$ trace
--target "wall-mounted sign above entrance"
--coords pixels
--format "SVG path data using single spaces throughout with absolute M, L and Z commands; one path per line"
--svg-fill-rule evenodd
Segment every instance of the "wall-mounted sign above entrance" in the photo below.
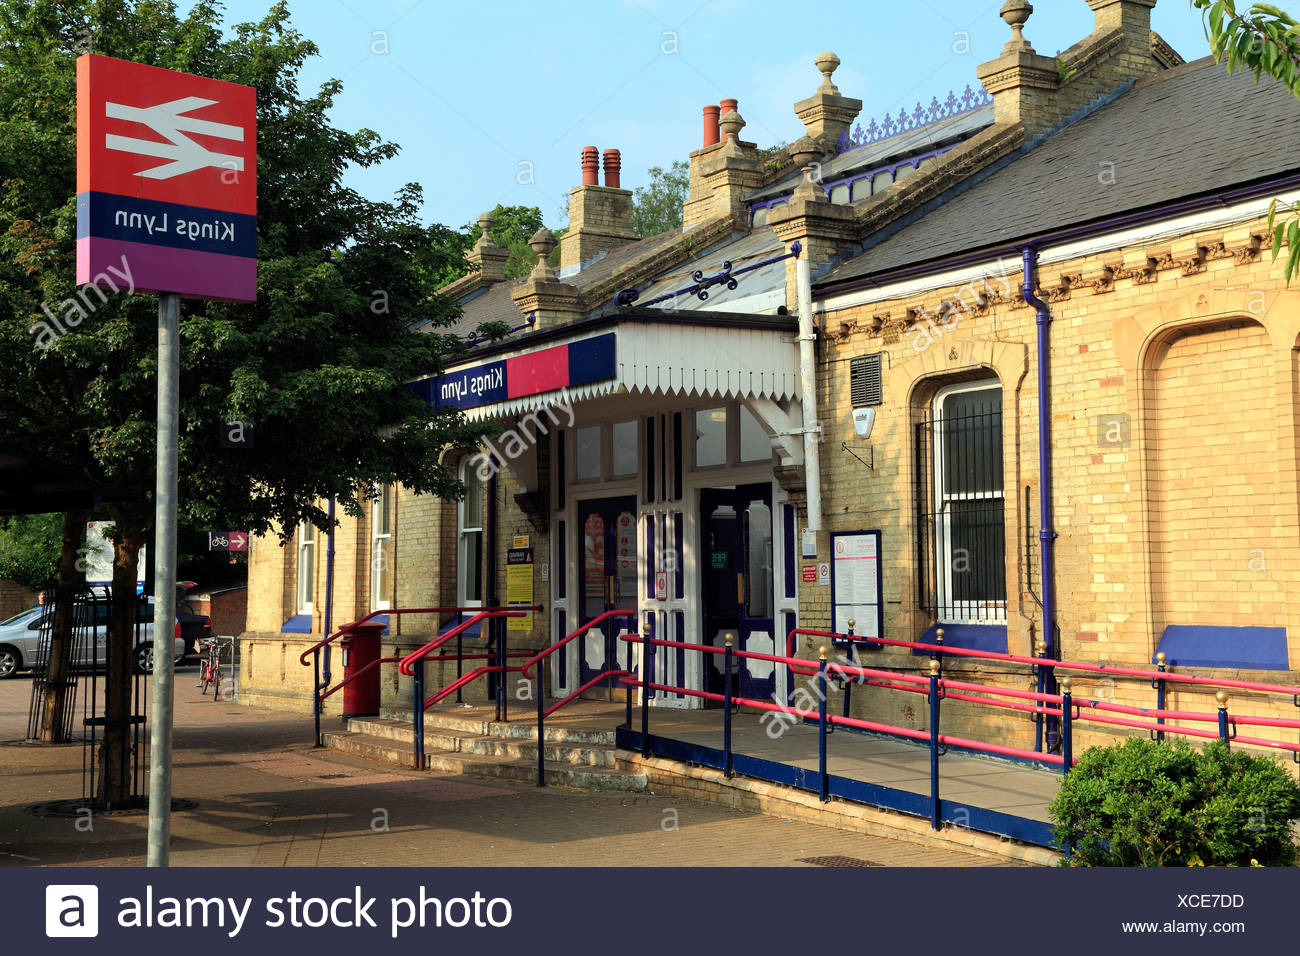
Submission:
M 883 628 L 883 607 L 880 560 L 881 548 L 881 531 L 834 532 L 831 536 L 831 607 L 833 628 L 836 633 L 847 633 L 850 618 L 855 621 L 854 634 L 870 637 L 881 637 Z
M 407 387 L 434 407 L 454 407 L 464 409 L 530 396 L 610 379 L 615 376 L 615 332 L 512 357 L 451 370 L 441 376 L 410 383 Z
M 77 283 L 103 282 L 109 268 L 128 264 L 136 290 L 233 301 L 256 300 L 256 89 L 100 55 L 84 55 L 77 60 Z

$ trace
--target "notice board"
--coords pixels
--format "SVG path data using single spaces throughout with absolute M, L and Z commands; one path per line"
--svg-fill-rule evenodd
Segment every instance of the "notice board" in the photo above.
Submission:
M 831 532 L 831 606 L 833 630 L 837 633 L 847 633 L 849 619 L 855 620 L 855 634 L 867 637 L 883 637 L 883 609 L 881 563 L 881 532 L 877 530 L 844 532 Z
M 506 594 L 508 607 L 534 605 L 533 590 L 533 552 L 530 547 L 508 549 L 507 555 Z M 526 615 L 507 618 L 507 630 L 511 632 L 527 632 L 533 629 L 533 613 L 530 609 Z

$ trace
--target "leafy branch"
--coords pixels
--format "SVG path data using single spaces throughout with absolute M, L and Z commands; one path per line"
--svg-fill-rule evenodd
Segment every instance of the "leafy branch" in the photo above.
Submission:
M 1253 72 L 1257 84 L 1266 73 L 1282 84 L 1300 100 L 1300 22 L 1272 4 L 1254 3 L 1246 13 L 1238 12 L 1235 0 L 1191 0 L 1192 6 L 1202 12 L 1207 38 L 1216 61 L 1224 64 L 1230 76 L 1241 68 Z M 1275 199 L 1269 207 L 1268 227 L 1272 240 L 1272 259 L 1276 261 L 1285 242 L 1288 250 L 1285 268 L 1285 280 L 1289 285 L 1300 263 L 1300 209 Z M 1287 217 L 1279 221 L 1279 212 L 1285 213 Z

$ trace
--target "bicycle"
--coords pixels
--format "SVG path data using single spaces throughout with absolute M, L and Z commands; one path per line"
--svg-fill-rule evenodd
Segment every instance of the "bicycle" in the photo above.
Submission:
M 197 686 L 205 696 L 209 685 L 213 686 L 213 701 L 219 700 L 222 676 L 220 643 L 215 637 L 202 642 L 207 645 L 207 652 L 201 663 L 200 682 Z

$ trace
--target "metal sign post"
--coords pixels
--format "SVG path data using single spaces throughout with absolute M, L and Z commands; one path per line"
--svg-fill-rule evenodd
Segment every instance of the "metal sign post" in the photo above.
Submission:
M 255 88 L 88 53 L 77 59 L 77 283 L 119 289 L 112 276 L 127 277 L 130 293 L 159 292 L 157 437 L 153 709 L 147 865 L 167 866 L 170 828 L 173 695 L 173 633 L 176 617 L 179 378 L 179 296 L 247 303 L 257 299 L 256 132 Z
M 168 866 L 170 829 L 174 670 L 172 641 L 176 607 L 179 374 L 179 296 L 171 293 L 159 295 L 158 338 L 157 457 L 155 504 L 155 548 L 156 558 L 154 632 L 154 657 L 147 862 L 148 867 Z

